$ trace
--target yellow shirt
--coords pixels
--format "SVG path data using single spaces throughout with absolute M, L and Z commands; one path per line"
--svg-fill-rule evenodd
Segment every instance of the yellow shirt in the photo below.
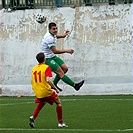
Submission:
M 46 77 L 49 77 L 47 76 L 51 77 L 52 75 L 52 74 L 51 70 L 49 66 L 45 64 L 39 64 L 35 66 L 34 66 L 32 70 L 32 78 L 31 80 L 32 88 L 36 97 L 38 98 L 42 98 L 47 97 L 51 95 L 53 91 L 51 88 L 51 87 L 46 81 Z

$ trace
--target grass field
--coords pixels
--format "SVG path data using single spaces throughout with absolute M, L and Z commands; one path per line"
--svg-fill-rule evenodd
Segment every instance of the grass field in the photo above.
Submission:
M 116 133 L 126 133 L 133 132 L 133 96 L 129 95 L 130 96 L 64 96 L 60 97 L 61 101 L 62 101 L 63 111 L 63 118 L 65 122 L 69 127 L 67 128 L 58 128 L 57 125 L 57 120 L 55 108 L 55 105 L 51 106 L 48 104 L 42 109 L 40 113 L 35 122 L 35 128 L 31 129 L 29 125 L 29 118 L 33 111 L 36 105 L 34 102 L 34 97 L 23 97 L 19 98 L 15 97 L 0 97 L 0 133 L 56 133 L 54 132 L 61 133 Z

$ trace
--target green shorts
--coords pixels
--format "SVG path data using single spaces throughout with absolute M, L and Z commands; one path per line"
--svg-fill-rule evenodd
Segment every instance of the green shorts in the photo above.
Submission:
M 51 68 L 53 72 L 57 70 L 63 63 L 64 65 L 63 59 L 62 61 L 59 57 L 55 56 L 51 58 L 46 58 L 46 60 L 45 65 L 46 63 L 49 67 L 50 65 L 50 69 Z

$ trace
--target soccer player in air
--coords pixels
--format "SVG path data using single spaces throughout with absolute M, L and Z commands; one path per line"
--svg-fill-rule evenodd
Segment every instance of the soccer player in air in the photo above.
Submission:
M 84 82 L 84 80 L 80 81 L 82 82 L 76 83 L 67 76 L 65 74 L 68 70 L 68 68 L 62 59 L 61 59 L 54 54 L 61 54 L 66 53 L 73 54 L 74 52 L 74 50 L 72 49 L 57 49 L 56 46 L 56 39 L 61 38 L 65 38 L 69 32 L 67 29 L 64 33 L 65 34 L 58 34 L 58 30 L 57 26 L 54 22 L 50 22 L 52 23 L 49 23 L 48 28 L 48 32 L 45 34 L 43 40 L 42 38 L 41 47 L 41 51 L 45 53 L 46 61 L 45 63 L 50 66 L 52 70 L 56 75 L 53 81 L 54 85 L 58 88 L 58 90 L 62 91 L 62 89 L 61 89 L 57 86 L 57 82 L 58 83 L 60 79 L 67 84 L 71 86 L 77 91 L 78 91 L 83 84 Z
M 36 59 L 40 63 L 33 67 L 32 72 L 32 76 L 31 80 L 32 88 L 36 97 L 35 102 L 37 105 L 32 115 L 31 117 L 30 115 L 30 121 L 29 125 L 33 128 L 34 128 L 34 122 L 38 115 L 40 111 L 44 106 L 47 102 L 48 103 L 51 105 L 53 105 L 53 103 L 56 103 L 56 109 L 58 121 L 58 127 L 67 127 L 67 125 L 63 122 L 62 115 L 62 106 L 59 98 L 57 94 L 59 91 L 53 83 L 50 78 L 51 76 L 52 78 L 52 73 L 51 68 L 47 65 L 45 64 L 46 58 L 45 60 L 45 56 L 43 52 L 41 52 L 36 55 Z M 56 90 L 51 89 L 51 87 L 55 89 Z

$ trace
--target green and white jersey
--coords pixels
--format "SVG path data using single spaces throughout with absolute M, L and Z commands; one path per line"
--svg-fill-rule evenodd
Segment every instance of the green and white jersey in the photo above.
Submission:
M 55 55 L 51 50 L 50 48 L 55 46 L 56 44 L 56 36 L 51 34 L 52 33 L 47 32 L 44 36 L 43 40 L 42 38 L 41 47 L 41 51 L 44 52 L 46 58 L 51 58 L 55 56 Z

